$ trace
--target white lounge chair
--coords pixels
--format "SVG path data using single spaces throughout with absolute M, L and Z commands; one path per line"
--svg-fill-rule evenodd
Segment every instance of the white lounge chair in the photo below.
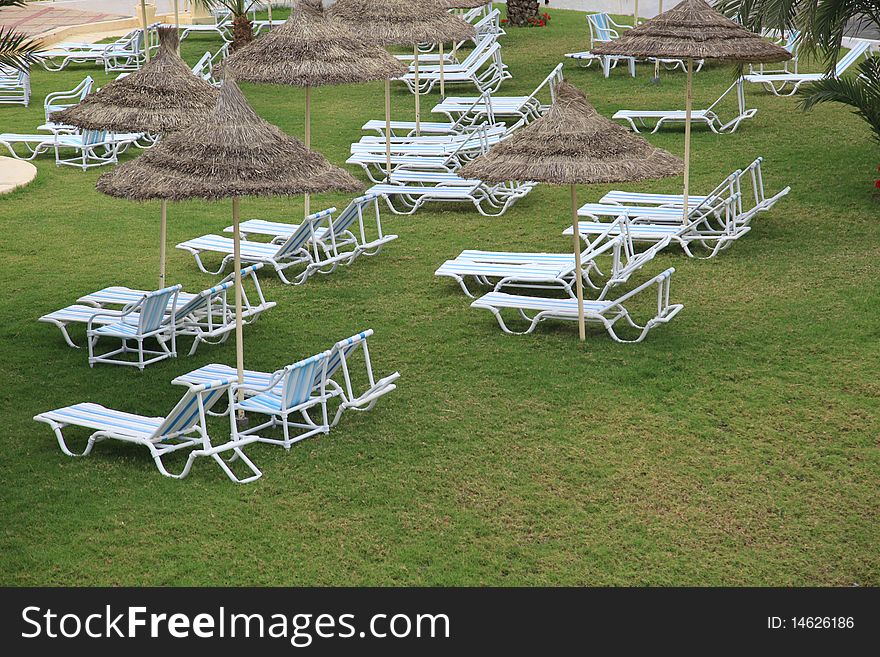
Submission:
M 390 183 L 378 183 L 367 191 L 384 196 L 389 208 L 394 214 L 405 215 L 413 214 L 426 203 L 435 202 L 470 203 L 484 216 L 500 216 L 515 202 L 529 193 L 536 184 L 532 182 L 520 183 L 516 182 L 489 185 L 479 180 L 463 179 L 453 174 L 424 171 L 400 171 L 392 174 Z
M 765 89 L 778 96 L 791 96 L 795 94 L 802 84 L 819 81 L 825 78 L 827 74 L 819 73 L 766 73 L 762 74 L 752 74 L 743 76 L 746 82 L 763 85 Z M 852 47 L 837 63 L 831 77 L 840 78 L 861 57 L 870 55 L 873 44 L 870 40 L 854 39 Z
M 500 10 L 491 8 L 489 4 L 490 10 L 485 12 L 478 8 L 479 14 L 473 14 L 475 18 L 474 26 L 475 36 L 455 43 L 452 48 L 446 48 L 443 56 L 444 62 L 451 64 L 460 64 L 457 54 L 470 44 L 477 45 L 485 36 L 497 37 L 506 34 L 500 26 Z M 434 52 L 437 48 L 437 44 L 422 44 L 418 46 L 420 63 L 431 64 L 438 64 L 440 60 L 439 52 Z M 415 57 L 412 53 L 394 55 L 401 61 L 408 63 L 413 61 Z
M 324 252 L 331 256 L 334 251 L 341 256 L 348 255 L 347 265 L 360 255 L 372 256 L 379 253 L 384 245 L 398 238 L 396 234 L 387 235 L 383 233 L 378 203 L 380 198 L 379 194 L 366 194 L 352 200 L 346 208 L 333 220 L 332 216 L 336 209 L 331 208 L 312 215 L 316 220 L 325 216 L 329 227 L 316 230 L 315 239 L 326 248 Z M 293 224 L 255 219 L 240 223 L 241 236 L 260 235 L 272 237 L 275 242 L 287 239 L 299 229 L 300 224 Z M 364 212 L 372 207 L 375 219 L 375 231 L 367 230 Z M 228 226 L 224 231 L 232 233 L 233 227 Z
M 484 285 L 493 285 L 492 280 L 498 280 L 494 285 L 496 291 L 506 287 L 516 287 L 542 289 L 562 289 L 574 297 L 572 287 L 575 282 L 576 265 L 574 255 L 567 253 L 500 252 L 472 250 L 465 250 L 454 259 L 446 262 L 436 271 L 434 275 L 451 277 L 458 283 L 467 296 L 473 296 L 465 284 L 465 277 L 474 277 L 477 282 Z M 627 230 L 621 230 L 613 223 L 608 223 L 604 232 L 588 242 L 581 256 L 581 275 L 585 287 L 598 291 L 597 300 L 603 299 L 612 288 L 628 281 L 630 277 L 670 243 L 669 238 L 659 240 L 646 250 L 637 253 Z M 602 256 L 610 258 L 608 276 L 604 275 L 597 261 Z M 601 288 L 592 280 L 591 274 L 607 277 Z
M 91 63 L 103 65 L 106 73 L 138 70 L 145 61 L 144 34 L 143 29 L 135 29 L 111 44 L 99 44 L 76 42 L 62 42 L 38 53 L 39 60 L 45 69 L 51 71 L 60 71 L 72 63 Z M 149 25 L 147 41 L 151 52 L 158 49 L 158 39 L 156 31 L 157 24 Z
M 460 65 L 445 66 L 443 73 L 445 85 L 471 83 L 481 92 L 496 92 L 503 81 L 512 77 L 501 58 L 501 47 L 493 35 L 489 35 L 483 41 L 494 41 L 487 47 L 479 44 Z M 438 65 L 419 66 L 418 75 L 418 93 L 423 95 L 429 93 L 440 80 L 440 70 Z M 415 71 L 411 71 L 396 79 L 404 81 L 412 94 L 417 92 Z
M 684 307 L 680 304 L 669 304 L 670 279 L 675 268 L 669 268 L 664 272 L 613 300 L 584 301 L 585 321 L 601 324 L 615 341 L 625 343 L 641 342 L 652 328 L 669 322 Z M 486 309 L 493 313 L 502 329 L 505 333 L 519 335 L 532 333 L 540 322 L 551 319 L 578 321 L 578 303 L 576 298 L 554 298 L 514 295 L 499 291 L 492 291 L 472 302 L 471 307 Z M 657 301 L 656 314 L 642 325 L 635 322 L 625 304 L 631 299 L 652 287 L 656 287 Z M 507 325 L 502 315 L 503 310 L 514 310 L 529 324 L 525 331 L 513 331 Z M 615 329 L 615 324 L 621 321 L 639 332 L 636 338 L 629 340 L 621 338 Z
M 254 442 L 255 438 L 239 437 L 219 445 L 213 445 L 207 429 L 206 412 L 223 397 L 229 394 L 231 378 L 189 387 L 181 399 L 166 417 L 151 417 L 123 412 L 94 403 L 82 403 L 38 414 L 33 419 L 47 424 L 52 428 L 62 452 L 69 456 L 84 456 L 89 454 L 97 442 L 112 439 L 144 446 L 148 449 L 159 471 L 166 476 L 177 479 L 188 476 L 196 457 L 211 457 L 233 482 L 249 483 L 263 475 L 241 449 Z M 93 430 L 83 451 L 75 452 L 70 447 L 63 432 L 69 427 L 80 427 Z M 169 471 L 162 460 L 166 455 L 185 449 L 191 450 L 182 469 L 176 473 Z M 249 469 L 250 475 L 240 479 L 221 456 L 230 452 L 233 460 L 240 460 Z
M 4 66 L 0 66 L 0 104 L 21 104 L 28 108 L 31 94 L 30 73 L 28 69 L 20 69 Z
M 340 255 L 334 251 L 336 245 L 323 243 L 317 238 L 322 224 L 326 222 L 328 215 L 319 213 L 306 218 L 282 245 L 242 240 L 240 252 L 242 263 L 260 263 L 271 266 L 285 284 L 302 284 L 312 275 L 317 272 L 328 273 L 350 258 L 350 254 Z M 176 247 L 192 253 L 200 270 L 209 274 L 220 274 L 234 259 L 234 239 L 216 235 L 205 235 L 179 244 Z M 220 265 L 213 271 L 206 268 L 202 260 L 203 253 L 215 253 L 223 255 Z M 290 267 L 304 267 L 292 281 L 285 273 Z
M 555 84 L 563 79 L 563 64 L 559 63 L 529 96 L 489 96 L 490 103 L 487 107 L 481 96 L 449 96 L 433 107 L 432 112 L 446 115 L 450 122 L 456 122 L 463 116 L 474 123 L 485 121 L 491 110 L 492 117 L 490 123 L 494 123 L 495 119 L 506 118 L 522 119 L 527 123 L 543 115 L 549 108 L 555 99 Z M 539 96 L 546 90 L 548 93 L 550 102 L 543 102 Z
M 215 87 L 219 87 L 222 81 L 214 75 L 216 66 L 223 61 L 227 55 L 229 44 L 227 43 L 214 54 L 207 50 L 192 68 L 194 74 Z
M 693 110 L 691 116 L 692 123 L 704 122 L 715 134 L 731 133 L 735 132 L 742 121 L 753 118 L 757 112 L 756 108 L 746 109 L 742 77 L 733 83 L 725 92 L 706 109 Z M 635 132 L 648 127 L 650 122 L 655 121 L 652 133 L 657 132 L 665 123 L 684 123 L 686 119 L 686 110 L 618 110 L 612 118 L 627 122 Z M 737 115 L 730 120 L 725 122 L 720 119 L 717 113 L 722 102 L 731 92 L 735 92 L 737 107 Z
M 617 24 L 605 11 L 591 14 L 587 14 L 586 18 L 590 33 L 590 50 L 576 53 L 568 53 L 564 56 L 573 59 L 581 66 L 588 67 L 597 62 L 602 70 L 604 77 L 608 77 L 611 69 L 616 67 L 620 62 L 626 63 L 632 77 L 636 77 L 636 61 L 634 57 L 594 55 L 591 51 L 596 45 L 607 43 L 619 38 L 621 32 L 633 26 Z
M 771 39 L 778 45 L 784 48 L 792 54 L 792 58 L 779 64 L 780 68 L 770 68 L 765 64 L 749 64 L 749 74 L 771 74 L 775 73 L 798 74 L 798 53 L 800 42 L 800 34 L 799 30 L 793 29 L 788 31 L 787 36 L 778 39 L 776 31 L 764 31 L 764 36 Z
M 181 25 L 179 41 L 183 41 L 191 34 L 206 34 L 219 36 L 223 40 L 225 44 L 232 43 L 232 37 L 231 33 L 232 25 L 232 13 L 227 11 L 212 11 L 214 22 L 212 23 Z M 255 12 L 251 12 L 251 22 L 255 21 Z
M 374 371 L 367 341 L 374 331 L 369 329 L 337 342 L 329 351 L 325 369 L 315 367 L 311 390 L 313 394 L 323 389 L 321 414 L 324 421 L 321 426 L 326 425 L 327 429 L 334 427 L 346 411 L 370 411 L 380 398 L 396 389 L 396 382 L 400 376 L 398 371 L 377 380 Z M 236 377 L 238 372 L 234 368 L 220 364 L 209 364 L 175 379 L 172 383 L 186 385 L 196 385 L 219 378 Z M 268 392 L 280 396 L 283 392 L 283 385 L 279 382 L 272 388 L 268 387 L 276 374 L 244 370 L 244 386 L 238 390 L 246 397 Z M 357 389 L 353 382 L 353 371 L 358 365 L 352 361 L 359 350 L 362 355 L 366 378 L 365 389 Z M 339 404 L 332 418 L 327 422 L 329 415 L 327 403 L 335 398 Z M 229 408 L 218 416 L 229 412 Z M 308 430 L 313 430 L 315 426 L 310 426 Z
M 143 135 L 133 133 L 129 134 L 111 133 L 104 131 L 85 131 L 81 133 L 57 132 L 53 135 L 6 133 L 0 134 L 0 145 L 5 146 L 11 157 L 29 161 L 47 152 L 53 151 L 57 165 L 75 166 L 86 170 L 93 167 L 116 163 L 121 149 L 137 141 Z M 75 155 L 64 154 L 70 150 L 75 151 Z M 25 150 L 22 154 L 16 149 Z
M 94 83 L 94 79 L 90 76 L 86 76 L 83 80 L 72 89 L 66 91 L 52 92 L 47 95 L 44 100 L 44 110 L 46 122 L 53 123 L 52 114 L 55 112 L 59 112 L 79 104 L 92 90 Z
M 474 105 L 482 104 L 480 118 L 475 119 L 472 115 L 473 108 L 469 108 L 468 111 L 460 113 L 454 121 L 420 121 L 418 127 L 420 133 L 426 135 L 457 135 L 498 125 L 492 112 L 491 97 L 490 93 L 475 98 Z M 417 127 L 415 121 L 404 121 L 396 120 L 390 122 L 391 137 L 410 137 L 415 135 Z M 384 138 L 387 126 L 386 121 L 382 119 L 375 119 L 366 122 L 361 129 L 365 131 L 374 131 Z

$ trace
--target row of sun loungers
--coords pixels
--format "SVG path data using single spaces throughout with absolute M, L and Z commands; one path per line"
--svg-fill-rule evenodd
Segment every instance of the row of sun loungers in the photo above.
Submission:
M 673 267 L 622 293 L 621 286 L 630 282 L 662 249 L 678 244 L 689 257 L 713 257 L 749 232 L 754 217 L 770 209 L 790 191 L 788 187 L 769 197 L 765 194 L 761 169 L 762 159 L 758 158 L 744 169 L 735 171 L 708 194 L 689 197 L 687 218 L 683 221 L 683 197 L 679 195 L 637 193 L 612 190 L 597 203 L 587 203 L 577 213 L 591 220 L 578 222 L 578 236 L 587 244 L 581 255 L 581 270 L 577 271 L 574 255 L 559 253 L 502 252 L 465 250 L 454 259 L 444 262 L 435 272 L 436 276 L 452 278 L 473 301 L 472 307 L 491 311 L 505 333 L 531 333 L 543 321 L 551 319 L 577 320 L 578 314 L 574 285 L 578 276 L 594 296 L 585 303 L 586 320 L 603 326 L 615 341 L 640 342 L 653 327 L 668 323 L 683 307 L 669 301 Z M 634 320 L 630 304 L 649 290 L 656 294 L 656 312 L 642 324 Z M 526 322 L 526 329 L 519 331 L 509 327 L 508 312 L 512 312 Z M 479 297 L 467 283 L 471 280 L 478 285 L 491 287 L 491 291 Z M 538 291 L 538 295 L 512 294 L 511 289 L 518 291 Z M 618 323 L 626 328 L 626 337 L 617 330 Z M 573 228 L 569 227 L 562 233 L 571 237 Z M 648 246 L 637 251 L 637 244 Z
M 220 364 L 207 365 L 175 379 L 171 383 L 187 388 L 183 396 L 167 416 L 152 417 L 125 412 L 92 403 L 81 403 L 38 414 L 33 419 L 51 426 L 62 452 L 69 456 L 87 456 L 97 442 L 110 439 L 146 447 L 160 472 L 167 477 L 182 478 L 188 475 L 196 458 L 210 456 L 233 482 L 250 483 L 263 474 L 242 450 L 253 443 L 261 442 L 290 448 L 293 444 L 311 436 L 329 433 L 347 411 L 370 411 L 379 399 L 396 388 L 398 372 L 376 379 L 367 344 L 373 330 L 366 330 L 335 344 L 329 349 L 270 373 L 246 371 L 243 383 L 239 384 L 236 369 Z M 209 433 L 207 420 L 210 415 L 228 418 L 230 427 L 229 440 L 215 444 Z M 65 432 L 75 428 L 92 431 L 82 451 L 73 449 Z M 163 459 L 170 454 L 182 450 L 189 450 L 185 463 L 177 473 L 169 470 Z M 364 390 L 353 383 L 356 351 L 361 351 L 367 382 Z M 235 419 L 241 413 L 258 416 L 260 422 L 242 429 Z M 243 464 L 246 474 L 240 477 L 232 468 L 237 461 Z M 226 408 L 219 412 L 214 410 L 225 398 Z M 268 432 L 277 427 L 281 429 L 281 437 Z
M 135 29 L 110 44 L 102 44 L 75 42 L 62 42 L 38 53 L 41 65 L 48 71 L 60 71 L 71 64 L 82 63 L 89 63 L 103 66 L 106 73 L 117 72 L 128 72 L 139 69 L 146 60 L 146 48 L 152 53 L 158 50 L 157 23 L 147 28 L 146 46 L 143 29 Z

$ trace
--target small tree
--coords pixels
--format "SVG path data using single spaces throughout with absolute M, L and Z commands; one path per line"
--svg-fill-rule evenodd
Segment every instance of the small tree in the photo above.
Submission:
M 539 11 L 539 4 L 538 0 L 507 0 L 507 18 L 510 25 L 519 26 L 526 26 L 530 19 L 537 18 Z
M 232 33 L 233 39 L 229 49 L 234 51 L 250 43 L 254 39 L 253 26 L 248 15 L 257 0 L 193 0 L 209 10 L 225 8 L 232 13 Z

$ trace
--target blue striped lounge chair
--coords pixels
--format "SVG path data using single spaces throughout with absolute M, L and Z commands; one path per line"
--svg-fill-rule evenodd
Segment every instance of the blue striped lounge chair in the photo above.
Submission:
M 799 90 L 800 86 L 806 83 L 817 82 L 828 76 L 839 78 L 863 56 L 870 56 L 873 45 L 872 40 L 854 39 L 852 47 L 837 63 L 834 69 L 830 74 L 818 73 L 775 73 L 753 74 L 743 76 L 744 80 L 749 83 L 760 84 L 767 90 L 777 96 L 792 96 Z
M 329 428 L 336 426 L 345 410 L 367 411 L 372 409 L 380 398 L 396 389 L 396 382 L 399 378 L 399 371 L 378 379 L 375 375 L 367 341 L 374 334 L 371 328 L 336 343 L 328 352 L 326 370 L 316 369 L 312 389 L 314 395 L 320 396 L 323 387 L 322 416 L 330 417 L 326 408 L 330 400 L 337 399 L 340 404 L 329 423 Z M 235 368 L 220 364 L 209 364 L 175 379 L 172 383 L 184 385 L 196 385 L 220 377 L 237 376 Z M 246 370 L 244 374 L 243 387 L 239 388 L 244 396 L 250 396 L 266 389 L 277 374 Z M 359 348 L 362 352 L 367 382 L 366 390 L 358 390 L 352 381 L 352 359 Z M 274 393 L 279 396 L 282 392 L 281 383 L 275 383 Z
M 182 398 L 166 417 L 150 417 L 119 411 L 93 403 L 81 403 L 38 414 L 33 419 L 47 424 L 52 428 L 62 452 L 69 456 L 84 456 L 89 454 L 97 442 L 111 439 L 146 447 L 160 472 L 167 477 L 178 479 L 188 476 L 196 457 L 211 457 L 233 482 L 249 483 L 263 475 L 241 449 L 256 440 L 249 437 L 238 437 L 219 445 L 213 445 L 207 430 L 206 413 L 223 397 L 229 395 L 232 380 L 226 378 L 189 387 Z M 69 446 L 63 431 L 69 427 L 79 427 L 93 430 L 83 451 L 75 453 Z M 190 448 L 184 467 L 177 473 L 170 472 L 162 460 L 167 454 Z M 237 476 L 223 457 L 231 452 L 231 461 L 241 460 L 250 473 L 242 478 Z
M 670 321 L 684 307 L 680 304 L 669 304 L 670 279 L 675 268 L 669 268 L 664 272 L 615 299 L 595 300 L 584 300 L 585 321 L 602 325 L 615 341 L 623 343 L 641 342 L 652 328 Z M 556 298 L 516 295 L 494 290 L 474 301 L 470 306 L 491 311 L 505 333 L 519 335 L 532 333 L 540 322 L 552 319 L 578 321 L 578 305 L 576 297 Z M 652 287 L 656 287 L 657 306 L 655 315 L 642 325 L 635 323 L 625 303 Z M 529 324 L 523 332 L 509 329 L 501 313 L 506 310 L 514 311 Z M 624 339 L 618 333 L 615 327 L 620 320 L 637 332 L 633 339 Z
M 378 254 L 384 245 L 398 238 L 396 234 L 384 235 L 382 228 L 378 202 L 381 196 L 377 194 L 366 194 L 352 200 L 346 208 L 334 219 L 335 207 L 311 215 L 310 219 L 326 218 L 328 226 L 317 230 L 314 235 L 318 245 L 324 250 L 325 258 L 333 258 L 334 252 L 341 258 L 347 257 L 346 265 L 360 255 L 372 256 Z M 241 236 L 259 235 L 271 237 L 275 243 L 288 239 L 301 225 L 255 219 L 250 219 L 240 223 Z M 376 236 L 372 237 L 372 231 L 368 231 L 364 215 L 372 207 L 375 216 Z M 224 232 L 233 232 L 233 226 L 226 227 Z
M 606 43 L 619 38 L 621 32 L 633 26 L 617 24 L 606 12 L 587 14 L 586 18 L 590 33 L 590 50 L 598 44 Z M 595 55 L 589 50 L 584 52 L 568 53 L 564 56 L 573 59 L 581 66 L 588 67 L 594 62 L 598 62 L 602 70 L 604 77 L 608 78 L 611 68 L 615 68 L 620 61 L 627 63 L 631 77 L 635 77 L 636 73 L 635 65 L 636 61 L 634 57 L 614 56 L 605 56 Z
M 282 244 L 267 243 L 245 240 L 241 241 L 241 262 L 246 263 L 260 263 L 272 267 L 284 284 L 301 284 L 319 270 L 328 271 L 347 258 L 332 252 L 328 255 L 322 248 L 317 237 L 323 223 L 326 223 L 327 215 L 318 213 L 306 218 Z M 221 273 L 234 260 L 234 239 L 217 235 L 205 235 L 179 244 L 178 248 L 192 253 L 200 270 L 206 273 L 215 275 Z M 224 256 L 218 268 L 214 271 L 207 269 L 202 260 L 203 253 L 216 253 Z M 304 268 L 291 280 L 285 271 L 293 266 Z

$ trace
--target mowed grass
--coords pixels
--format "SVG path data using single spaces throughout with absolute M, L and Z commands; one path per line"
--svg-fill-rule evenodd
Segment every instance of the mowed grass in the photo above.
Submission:
M 102 442 L 87 459 L 61 455 L 49 428 L 30 419 L 41 411 L 85 400 L 149 415 L 166 414 L 182 392 L 170 379 L 209 362 L 235 363 L 233 342 L 147 368 L 88 367 L 85 351 L 67 348 L 57 330 L 35 319 L 109 283 L 151 288 L 157 279 L 158 204 L 115 201 L 94 191 L 101 169 L 83 173 L 40 157 L 36 182 L 0 200 L 2 230 L 0 354 L 2 370 L 0 583 L 16 585 L 878 585 L 878 348 L 880 205 L 871 185 L 878 154 L 865 125 L 839 106 L 825 106 L 803 114 L 794 101 L 747 90 L 758 116 L 731 136 L 694 131 L 692 190 L 709 190 L 728 173 L 762 154 L 768 192 L 790 183 L 793 191 L 739 243 L 713 261 L 692 261 L 673 248 L 660 255 L 639 280 L 674 265 L 673 301 L 685 304 L 682 314 L 638 345 L 620 345 L 594 327 L 581 345 L 574 324 L 546 323 L 531 337 L 507 337 L 485 311 L 472 310 L 456 285 L 432 276 L 437 265 L 465 248 L 566 251 L 571 243 L 560 235 L 569 220 L 568 193 L 562 188 L 541 186 L 501 218 L 483 218 L 466 206 L 433 206 L 407 218 L 384 213 L 384 228 L 401 236 L 381 254 L 299 287 L 286 287 L 268 272 L 261 277 L 266 293 L 279 305 L 245 333 L 246 366 L 269 371 L 316 352 L 361 329 L 374 328 L 370 351 L 380 376 L 399 369 L 399 388 L 369 414 L 351 414 L 329 435 L 283 449 L 258 444 L 248 451 L 266 475 L 256 484 L 236 487 L 211 461 L 199 461 L 183 482 L 161 477 L 144 449 Z M 502 86 L 503 94 L 527 94 L 567 52 L 587 47 L 583 14 L 552 10 L 553 21 L 544 29 L 511 29 L 501 43 L 513 77 Z M 381 83 L 315 90 L 313 146 L 342 165 L 365 120 L 382 117 Z M 566 66 L 566 74 L 606 116 L 621 108 L 682 108 L 685 76 L 673 72 L 652 85 L 650 67 L 640 65 L 638 78 Z M 45 93 L 74 86 L 86 73 L 107 81 L 96 68 L 76 67 L 61 73 L 34 72 L 32 107 L 0 109 L 2 131 L 31 132 L 41 122 Z M 187 202 L 169 207 L 169 243 L 220 230 L 230 223 L 229 203 Z M 302 136 L 303 93 L 297 89 L 244 86 L 259 114 L 294 136 Z M 243 216 L 296 220 L 302 214 L 302 199 L 245 199 Z M 732 82 L 732 68 L 712 65 L 695 78 L 696 104 L 705 107 Z M 171 248 L 168 279 L 198 291 L 216 279 L 199 273 L 189 254 Z M 676 192 L 681 178 L 642 184 L 581 187 L 580 200 L 596 200 L 610 188 Z M 682 130 L 669 129 L 648 139 L 680 155 L 683 151 Z M 190 63 L 218 42 L 193 36 L 182 49 Z M 395 84 L 394 115 L 412 115 L 412 97 Z M 313 198 L 313 207 L 345 206 L 348 197 L 329 195 Z M 228 427 L 214 423 L 215 439 L 223 439 Z

